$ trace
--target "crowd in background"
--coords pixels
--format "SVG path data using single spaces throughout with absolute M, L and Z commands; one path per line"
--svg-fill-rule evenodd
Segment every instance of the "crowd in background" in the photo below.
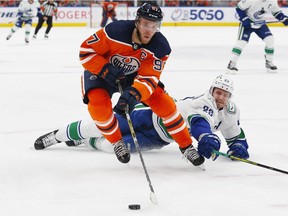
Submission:
M 127 0 L 114 0 L 113 2 L 123 3 L 127 3 L 128 6 L 139 6 L 143 4 L 143 2 L 154 2 L 161 6 L 166 6 L 170 7 L 175 6 L 182 6 L 180 7 L 187 6 L 217 6 L 222 7 L 229 6 L 233 6 L 239 1 L 237 0 L 153 0 Z M 91 3 L 100 3 L 104 1 L 102 0 L 58 0 L 57 2 L 59 7 L 83 7 L 90 6 Z M 0 1 L 0 6 L 9 7 L 16 7 L 20 4 L 18 3 L 22 0 L 4 0 Z M 280 7 L 288 7 L 288 0 L 278 0 L 278 3 Z M 39 0 L 40 3 L 42 3 L 46 0 Z M 108 1 L 110 0 L 105 0 Z

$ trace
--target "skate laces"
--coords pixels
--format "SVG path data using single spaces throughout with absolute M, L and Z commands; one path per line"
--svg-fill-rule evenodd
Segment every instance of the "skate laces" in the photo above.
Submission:
M 58 143 L 57 138 L 56 140 L 55 133 L 53 132 L 51 133 L 46 136 L 42 138 L 42 142 L 45 147 L 51 146 L 52 145 L 56 143 Z
M 122 157 L 128 154 L 129 154 L 128 150 L 125 145 L 123 141 L 124 140 L 121 140 L 115 144 L 114 145 L 114 151 L 117 156 L 118 157 Z
M 185 159 L 190 161 L 191 162 L 192 162 L 198 159 L 200 156 L 197 151 L 193 146 L 192 146 L 188 148 L 184 151 L 183 156 Z

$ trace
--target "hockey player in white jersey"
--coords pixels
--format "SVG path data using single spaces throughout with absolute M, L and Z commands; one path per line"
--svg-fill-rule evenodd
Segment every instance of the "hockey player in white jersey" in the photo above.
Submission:
M 23 22 L 25 25 L 25 43 L 28 44 L 29 44 L 29 37 L 32 25 L 32 19 L 37 15 L 39 8 L 40 10 L 40 5 L 38 1 L 39 0 L 22 0 L 18 8 L 17 19 L 14 26 L 12 27 L 10 32 L 6 38 L 8 41 L 12 36 L 18 29 L 22 28 Z
M 187 97 L 176 102 L 179 111 L 189 126 L 191 134 L 198 142 L 198 151 L 200 155 L 215 160 L 218 156 L 213 154 L 213 150 L 220 150 L 221 141 L 215 132 L 219 130 L 225 139 L 228 146 L 228 154 L 245 159 L 249 158 L 248 147 L 247 141 L 243 130 L 240 126 L 240 113 L 239 108 L 235 103 L 231 101 L 232 94 L 234 89 L 233 82 L 230 78 L 220 75 L 213 82 L 209 90 L 203 95 L 196 97 Z M 107 152 L 113 152 L 113 147 L 101 134 L 92 120 L 82 120 L 70 124 L 58 130 L 53 131 L 38 138 L 34 144 L 35 149 L 40 150 L 61 142 L 65 142 L 69 146 L 76 146 L 85 143 L 96 149 Z M 141 150 L 159 149 L 173 142 L 166 129 L 163 124 L 162 120 L 152 112 L 150 108 L 141 104 L 137 104 L 131 115 L 132 121 Z M 128 148 L 132 152 L 136 151 L 125 116 L 117 115 L 123 139 Z
M 232 50 L 232 54 L 227 69 L 227 74 L 236 74 L 238 70 L 236 64 L 244 48 L 249 41 L 251 33 L 256 33 L 258 37 L 264 41 L 265 45 L 265 64 L 267 72 L 273 73 L 277 73 L 277 67 L 273 64 L 274 48 L 274 38 L 271 32 L 266 23 L 267 16 L 272 14 L 275 18 L 281 22 L 286 26 L 288 25 L 288 18 L 281 10 L 278 5 L 277 0 L 241 0 L 236 6 L 236 10 L 239 17 L 240 22 L 237 41 Z

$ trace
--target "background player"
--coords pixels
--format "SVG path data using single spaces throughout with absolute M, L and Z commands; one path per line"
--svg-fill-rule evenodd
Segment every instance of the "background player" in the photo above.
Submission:
M 18 8 L 17 19 L 14 26 L 11 28 L 10 32 L 6 38 L 8 41 L 12 36 L 18 29 L 22 28 L 23 22 L 25 25 L 25 43 L 28 44 L 29 44 L 29 40 L 30 32 L 32 25 L 32 19 L 37 15 L 38 9 L 40 6 L 39 2 L 36 0 L 37 1 L 31 0 L 25 0 L 21 1 Z
M 109 18 L 111 18 L 112 21 L 117 21 L 116 16 L 116 12 L 115 10 L 117 6 L 117 3 L 109 1 L 110 0 L 108 0 L 106 1 L 101 4 L 102 6 L 102 20 L 100 25 L 101 27 L 105 27 Z
M 240 126 L 240 113 L 239 108 L 235 103 L 231 101 L 232 94 L 234 89 L 232 80 L 227 77 L 220 75 L 213 81 L 209 91 L 198 97 L 188 97 L 182 100 L 176 102 L 178 108 L 180 112 L 189 126 L 191 134 L 198 142 L 198 151 L 200 155 L 210 158 L 217 159 L 212 153 L 212 149 L 219 150 L 221 142 L 215 132 L 219 130 L 226 140 L 229 149 L 228 154 L 245 159 L 249 158 L 248 147 L 247 141 L 243 130 Z M 86 143 L 96 149 L 107 152 L 113 152 L 111 144 L 106 140 L 96 128 L 94 122 L 90 120 L 86 121 L 82 120 L 70 124 L 56 131 L 47 139 L 43 141 L 41 137 L 36 140 L 35 145 L 35 149 L 43 149 L 47 147 L 64 141 L 69 146 L 75 146 Z M 174 141 L 167 131 L 161 119 L 146 106 L 142 104 L 138 104 L 131 114 L 132 121 L 141 150 L 159 149 Z M 130 148 L 131 152 L 135 152 L 135 147 L 126 119 L 120 115 L 116 115 L 118 119 L 122 135 L 126 145 Z
M 277 0 L 257 0 L 259 1 L 251 0 L 241 0 L 236 6 L 236 11 L 239 16 L 240 24 L 238 32 L 238 39 L 232 50 L 232 54 L 227 69 L 227 73 L 231 74 L 235 74 L 238 70 L 236 64 L 244 48 L 249 41 L 251 33 L 255 32 L 259 38 L 263 40 L 265 44 L 265 64 L 267 72 L 277 73 L 277 67 L 273 64 L 274 48 L 274 38 L 272 34 L 265 21 L 265 16 L 272 13 L 275 18 L 280 21 L 287 26 L 288 24 L 288 17 L 282 13 L 278 5 Z

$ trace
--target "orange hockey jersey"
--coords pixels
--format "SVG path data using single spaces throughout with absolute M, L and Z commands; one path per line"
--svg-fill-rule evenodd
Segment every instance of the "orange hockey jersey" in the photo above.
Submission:
M 102 8 L 103 7 L 105 11 L 109 12 L 113 10 L 115 10 L 115 9 L 117 5 L 117 3 L 113 2 L 103 2 L 102 4 Z
M 127 20 L 121 20 L 119 21 L 110 23 L 109 25 L 93 34 L 82 43 L 80 49 L 80 60 L 83 67 L 93 73 L 98 74 L 106 63 L 110 63 L 115 66 L 124 70 L 124 74 L 128 75 L 134 73 L 138 74 L 134 80 L 133 87 L 137 89 L 141 93 L 142 101 L 146 101 L 154 91 L 158 83 L 166 62 L 171 52 L 170 46 L 167 40 L 160 32 L 156 32 L 151 41 L 147 44 L 132 44 L 132 33 L 135 27 L 135 21 Z

